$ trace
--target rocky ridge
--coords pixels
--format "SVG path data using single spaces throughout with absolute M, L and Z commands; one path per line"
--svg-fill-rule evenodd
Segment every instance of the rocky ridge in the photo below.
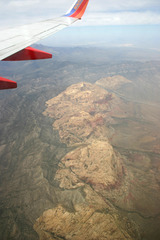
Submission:
M 62 190 L 82 189 L 84 196 L 84 203 L 74 204 L 69 212 L 64 206 L 60 205 L 53 209 L 47 210 L 36 222 L 34 227 L 41 239 L 141 239 L 143 232 L 134 221 L 134 217 L 128 217 L 127 212 L 132 212 L 139 215 L 140 218 L 146 217 L 155 216 L 157 212 L 156 204 L 160 199 L 158 193 L 155 201 L 152 197 L 148 197 L 148 192 L 141 195 L 141 189 L 147 184 L 148 176 L 146 176 L 146 183 L 141 184 L 134 172 L 127 167 L 125 156 L 120 154 L 117 150 L 113 148 L 110 142 L 111 134 L 109 128 L 110 124 L 116 124 L 116 118 L 125 119 L 131 111 L 126 112 L 127 106 L 121 99 L 114 94 L 94 84 L 86 83 L 80 83 L 71 86 L 56 97 L 47 102 L 47 108 L 43 114 L 54 119 L 53 126 L 58 130 L 61 141 L 74 149 L 66 154 L 61 160 L 54 179 Z M 159 189 L 158 185 L 151 174 L 149 180 L 156 183 L 154 188 Z M 149 198 L 144 206 L 144 198 Z M 150 211 L 147 209 L 150 205 Z
M 97 51 L 92 55 L 96 56 L 87 60 L 89 55 L 85 48 L 81 54 L 82 63 L 77 61 L 77 47 L 75 51 L 74 63 L 68 61 L 68 56 L 72 56 L 72 49 L 62 50 L 59 55 L 62 61 L 56 61 L 55 51 L 53 62 L 44 61 L 11 64 L 2 62 L 1 71 L 5 76 L 9 75 L 11 79 L 19 80 L 19 86 L 17 90 L 1 92 L 0 101 L 1 105 L 0 124 L 0 183 L 0 240 L 13 239 L 20 240 L 39 239 L 38 234 L 32 229 L 36 219 L 43 215 L 49 208 L 53 210 L 60 206 L 64 210 L 64 214 L 78 212 L 78 206 L 85 209 L 93 209 L 111 220 L 113 226 L 117 226 L 116 230 L 121 238 L 120 231 L 124 233 L 123 239 L 129 235 L 135 239 L 160 240 L 159 221 L 159 200 L 160 164 L 160 150 L 159 138 L 160 134 L 159 87 L 159 62 L 149 62 L 145 56 L 145 63 L 133 62 L 133 58 L 122 63 L 122 58 L 125 49 L 116 55 L 119 62 L 115 62 L 115 55 L 108 54 L 109 48 L 104 55 L 104 48 L 99 55 L 101 62 L 97 63 Z M 106 89 L 108 93 L 114 93 L 118 101 L 118 107 L 123 114 L 114 113 L 113 118 L 108 112 L 108 121 L 105 117 L 102 124 L 95 128 L 87 138 L 83 138 L 85 143 L 68 141 L 68 145 L 59 141 L 59 131 L 51 125 L 55 119 L 41 115 L 45 108 L 44 103 L 49 99 L 54 97 L 76 82 L 85 81 L 93 83 L 100 78 L 101 88 Z M 105 143 L 107 138 L 117 157 L 118 155 L 123 168 L 124 175 L 117 187 L 107 190 L 97 187 L 89 182 L 85 184 L 85 179 L 76 179 L 77 183 L 84 184 L 76 188 L 59 188 L 63 177 L 55 179 L 58 171 L 65 168 L 64 164 L 60 166 L 61 161 L 69 153 L 76 149 L 89 146 L 96 140 Z M 54 228 L 47 231 L 41 226 L 39 236 L 45 233 L 51 238 L 62 239 L 60 235 L 58 237 Z M 102 228 L 97 224 L 99 229 L 97 233 L 101 237 L 101 231 L 106 233 L 108 239 L 111 235 L 112 229 L 106 226 Z M 108 75 L 113 79 L 118 84 L 113 88 L 113 80 L 108 85 L 101 79 Z M 127 83 L 119 85 L 120 75 L 131 80 L 133 84 Z M 84 64 L 84 52 L 88 56 Z M 107 62 L 103 60 L 103 55 L 107 56 Z M 96 59 L 96 64 L 92 65 L 92 59 Z M 140 60 L 141 52 L 136 60 Z M 53 221 L 59 221 L 56 217 Z M 77 223 L 77 227 L 82 225 L 81 221 L 81 225 Z M 114 103 L 110 101 L 110 105 Z
M 115 94 L 111 93 L 104 89 L 94 84 L 86 83 L 80 83 L 73 85 L 57 96 L 57 97 L 47 101 L 47 108 L 44 114 L 54 119 L 53 127 L 58 130 L 61 141 L 71 146 L 83 143 L 89 141 L 93 138 L 107 139 L 107 135 L 103 133 L 106 131 L 105 125 L 106 119 L 108 124 L 114 123 L 113 117 L 118 117 L 122 118 L 127 115 L 122 107 L 122 102 Z M 119 107 L 121 104 L 121 108 Z

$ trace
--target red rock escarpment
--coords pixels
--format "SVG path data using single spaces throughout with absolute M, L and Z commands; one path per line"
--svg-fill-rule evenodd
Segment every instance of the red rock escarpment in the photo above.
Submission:
M 148 218 L 148 206 L 152 206 L 155 202 L 154 198 L 149 197 L 147 192 L 143 191 L 143 183 L 139 181 L 141 174 L 146 177 L 146 184 L 150 178 L 153 182 L 152 176 L 148 175 L 144 175 L 143 170 L 132 169 L 125 163 L 126 159 L 112 147 L 109 141 L 110 134 L 108 127 L 112 124 L 116 123 L 116 118 L 122 119 L 128 116 L 132 112 L 124 102 L 114 94 L 94 84 L 86 83 L 80 83 L 71 86 L 62 93 L 47 102 L 47 108 L 43 114 L 54 119 L 53 127 L 58 130 L 61 141 L 70 147 L 74 147 L 74 149 L 66 154 L 61 160 L 54 179 L 58 184 L 61 191 L 73 191 L 79 189 L 83 190 L 85 197 L 83 203 L 72 203 L 72 212 L 68 211 L 63 205 L 59 205 L 53 209 L 46 211 L 36 222 L 34 227 L 41 239 L 69 239 L 78 240 L 85 239 L 89 240 L 98 239 L 141 239 L 139 232 L 139 227 L 130 219 L 124 214 L 128 211 L 134 212 L 140 216 L 146 215 Z M 128 83 L 127 79 L 121 78 L 122 83 Z M 151 207 L 151 212 L 155 213 L 156 209 Z M 144 205 L 143 203 L 146 198 L 148 199 Z M 116 89 L 119 86 L 117 81 Z

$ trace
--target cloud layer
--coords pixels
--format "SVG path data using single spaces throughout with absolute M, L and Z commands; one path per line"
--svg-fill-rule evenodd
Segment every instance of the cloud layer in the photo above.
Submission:
M 96 26 L 101 25 L 137 25 L 160 24 L 160 14 L 151 12 L 152 11 L 140 12 L 136 11 L 138 12 L 123 12 L 109 13 L 111 12 L 105 13 L 97 13 L 96 15 L 94 14 L 89 14 L 87 19 L 83 22 L 84 26 L 86 21 L 87 25 L 89 25 Z
M 84 16 L 83 21 L 79 21 L 69 28 L 63 30 L 53 36 L 42 41 L 41 43 L 52 46 L 76 46 L 82 45 L 89 46 L 87 45 L 98 46 L 135 46 L 153 48 L 160 48 L 160 0 L 90 0 L 87 10 Z M 64 14 L 73 4 L 74 0 L 4 0 L 6 1 L 0 0 L 0 16 L 1 20 L 0 29 L 24 24 L 50 18 L 58 17 Z
M 155 24 L 160 24 L 160 1 L 158 0 L 109 0 L 90 0 L 90 2 L 87 11 L 81 24 L 86 26 L 109 25 L 132 25 Z M 47 18 L 56 17 L 64 14 L 73 3 L 73 0 L 36 0 L 6 0 L 0 2 L 0 7 L 1 25 L 12 25 L 17 24 L 39 20 Z

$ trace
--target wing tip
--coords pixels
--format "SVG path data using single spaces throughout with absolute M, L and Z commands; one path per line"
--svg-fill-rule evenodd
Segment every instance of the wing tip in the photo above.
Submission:
M 11 80 L 1 77 L 0 78 L 0 90 L 10 89 L 15 88 L 17 88 L 17 82 Z
M 47 59 L 52 58 L 52 54 L 45 52 L 41 50 L 36 49 L 31 47 L 27 47 L 23 49 L 18 52 L 17 52 L 2 60 L 3 61 L 17 61 L 30 60 Z
M 74 4 L 72 8 L 71 9 L 68 13 L 63 16 L 65 16 L 74 18 L 81 19 L 84 14 L 88 4 L 89 0 L 77 0 Z

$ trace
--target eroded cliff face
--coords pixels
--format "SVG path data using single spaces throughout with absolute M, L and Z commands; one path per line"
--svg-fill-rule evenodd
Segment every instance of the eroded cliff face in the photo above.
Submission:
M 54 180 L 62 191 L 60 195 L 61 202 L 56 208 L 45 211 L 41 217 L 37 219 L 34 228 L 39 235 L 41 240 L 48 239 L 71 239 L 78 240 L 85 239 L 89 240 L 98 239 L 141 239 L 146 236 L 145 233 L 146 225 L 155 224 L 156 228 L 160 214 L 159 204 L 160 198 L 159 184 L 155 176 L 158 176 L 151 163 L 152 159 L 149 155 L 139 152 L 118 151 L 118 148 L 114 148 L 111 143 L 116 133 L 114 127 L 126 119 L 133 118 L 135 111 L 133 104 L 123 100 L 112 92 L 105 90 L 107 82 L 113 80 L 112 78 L 106 79 L 101 79 L 98 83 L 101 87 L 96 84 L 82 83 L 72 85 L 56 97 L 48 101 L 44 115 L 53 118 L 53 128 L 58 130 L 61 142 L 65 143 L 68 147 L 69 151 L 60 161 L 55 175 Z M 68 209 L 66 191 L 76 191 L 82 196 L 77 200 L 74 196 Z M 117 75 L 115 83 L 112 89 L 117 89 L 120 85 L 131 83 L 126 79 Z M 159 165 L 159 160 L 155 162 Z
M 128 61 L 128 56 L 125 62 L 115 60 L 115 54 L 111 60 L 111 54 L 106 54 L 108 60 L 102 61 L 104 49 L 100 53 L 96 52 L 101 60 L 93 65 L 88 60 L 84 65 L 84 56 L 82 56 L 83 64 L 75 59 L 72 53 L 73 49 L 61 49 L 63 58 L 53 62 L 40 62 L 33 65 L 25 64 L 11 66 L 2 66 L 1 70 L 13 77 L 15 67 L 21 71 L 15 77 L 20 80 L 20 90 L 1 93 L 0 101 L 1 105 L 0 122 L 0 239 L 30 240 L 45 239 L 126 239 L 155 240 L 160 239 L 160 207 L 159 203 L 160 197 L 160 112 L 159 104 L 160 100 L 160 71 L 158 62 L 150 62 L 144 63 Z M 56 104 L 50 105 L 51 111 L 46 110 L 46 116 L 41 114 L 45 109 L 45 102 L 50 98 Z M 68 61 L 68 50 L 71 54 L 74 63 Z M 84 83 L 72 85 L 82 80 L 97 84 Z M 74 52 L 77 59 L 77 50 L 79 55 L 80 51 L 76 48 Z M 67 59 L 63 59 L 66 52 Z M 34 232 L 33 225 L 38 233 Z M 8 73 L 9 67 L 13 69 Z
M 120 182 L 123 176 L 123 169 L 120 157 L 116 155 L 111 145 L 106 141 L 100 141 L 96 140 L 98 141 L 94 141 L 86 146 L 77 148 L 73 151 L 68 153 L 61 161 L 59 165 L 59 169 L 56 174 L 55 179 L 60 180 L 60 187 L 69 189 L 76 188 L 82 186 L 86 183 L 92 186 L 95 190 L 99 191 L 103 189 L 109 189 L 117 186 Z
M 61 141 L 71 146 L 91 141 L 91 139 L 107 139 L 107 129 L 106 125 L 109 124 L 114 123 L 113 117 L 120 117 L 122 118 L 126 116 L 125 111 L 122 106 L 122 101 L 113 94 L 95 84 L 85 83 L 80 83 L 71 86 L 64 91 L 55 98 L 52 99 L 47 102 L 47 108 L 44 114 L 54 119 L 53 127 L 58 130 L 60 135 Z
M 107 239 L 113 240 L 117 239 L 121 240 L 126 239 L 132 239 L 126 231 L 120 231 L 118 224 L 117 226 L 118 219 L 116 214 L 110 213 L 108 209 L 100 209 L 85 205 L 75 205 L 75 212 L 68 212 L 61 206 L 56 207 L 58 208 L 48 210 L 48 211 L 44 212 L 42 216 L 40 217 L 35 225 L 36 230 L 40 236 L 40 239 L 67 239 L 80 240 L 84 239 L 88 240 Z
M 69 190 L 81 188 L 82 192 L 85 197 L 84 203 L 74 204 L 73 202 L 72 211 L 68 211 L 65 207 L 59 205 L 55 208 L 44 212 L 42 216 L 35 223 L 34 228 L 39 235 L 41 240 L 48 239 L 71 239 L 80 240 L 84 239 L 88 240 L 107 239 L 135 239 L 134 236 L 139 236 L 139 233 L 132 222 L 123 216 L 121 216 L 111 203 L 103 197 L 102 190 L 107 191 L 114 188 L 118 188 L 123 178 L 123 169 L 120 157 L 116 155 L 111 145 L 106 141 L 100 141 L 96 140 L 82 147 L 79 147 L 73 151 L 70 152 L 62 159 L 54 179 L 58 182 L 61 189 Z
M 126 116 L 124 104 L 116 95 L 111 93 L 95 84 L 84 83 L 80 83 L 71 86 L 62 93 L 47 102 L 47 108 L 44 114 L 54 119 L 53 127 L 57 129 L 59 133 L 61 141 L 74 149 L 66 154 L 61 160 L 54 179 L 62 190 L 81 189 L 84 196 L 84 203 L 73 204 L 71 213 L 61 205 L 47 211 L 36 221 L 34 228 L 42 239 L 93 239 L 139 239 L 140 234 L 133 222 L 121 214 L 107 197 L 105 193 L 116 191 L 121 188 L 125 180 L 127 170 L 123 164 L 123 158 L 120 153 L 114 150 L 108 139 L 109 134 L 108 127 L 109 123 L 114 123 L 114 116 L 122 118 Z

